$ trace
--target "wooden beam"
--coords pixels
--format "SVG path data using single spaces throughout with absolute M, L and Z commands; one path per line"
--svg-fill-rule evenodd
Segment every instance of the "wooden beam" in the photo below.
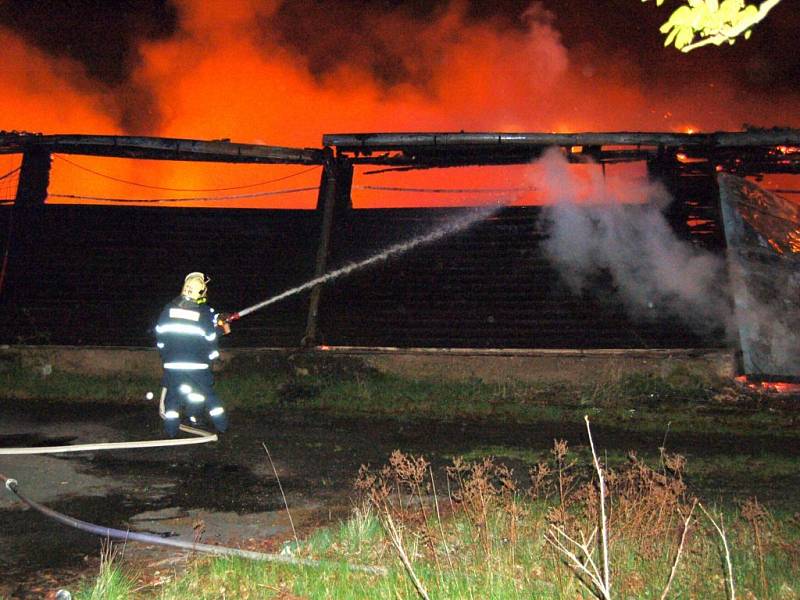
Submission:
M 34 147 L 24 152 L 18 179 L 18 183 L 15 201 L 15 206 L 24 207 L 44 205 L 49 184 L 51 163 L 51 155 L 47 150 Z
M 323 164 L 322 150 L 311 148 L 297 148 L 251 144 L 234 143 L 227 140 L 212 140 L 208 141 L 189 139 L 150 137 L 75 135 L 49 135 L 1 132 L 0 137 L 0 154 L 25 152 L 33 148 L 53 153 L 164 160 L 204 161 L 209 162 L 295 164 Z
M 800 129 L 766 129 L 741 132 L 688 133 L 647 132 L 519 133 L 474 132 L 470 133 L 387 133 L 323 134 L 323 146 L 335 146 L 339 150 L 365 150 L 374 151 L 427 146 L 495 147 L 502 146 L 688 146 L 723 147 L 800 145 Z
M 323 211 L 319 244 L 317 252 L 314 277 L 318 278 L 326 274 L 331 234 L 333 224 L 340 168 L 337 162 L 328 150 L 328 156 L 323 175 L 317 209 Z M 318 344 L 317 327 L 319 306 L 322 290 L 322 284 L 318 284 L 311 289 L 305 334 L 301 342 L 302 346 L 309 347 Z
M 337 155 L 359 165 L 379 165 L 415 169 L 441 167 L 524 164 L 535 160 L 550 147 L 561 147 L 570 162 L 584 162 L 588 160 L 599 163 L 630 162 L 640 160 L 676 160 L 678 151 L 693 159 L 703 159 L 722 169 L 742 173 L 800 173 L 800 129 L 766 129 L 740 132 L 723 132 L 692 134 L 660 132 L 626 132 L 553 134 L 543 133 L 402 133 L 325 134 L 323 143 L 336 148 Z

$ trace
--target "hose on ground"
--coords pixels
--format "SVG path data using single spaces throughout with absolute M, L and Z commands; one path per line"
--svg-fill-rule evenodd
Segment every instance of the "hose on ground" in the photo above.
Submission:
M 0 455 L 19 455 L 42 454 L 106 450 L 175 446 L 207 443 L 218 441 L 218 436 L 200 429 L 181 424 L 178 429 L 197 437 L 187 438 L 135 441 L 125 442 L 106 442 L 86 444 L 34 447 L 0 448 Z
M 154 534 L 126 531 L 97 525 L 68 516 L 40 504 L 26 497 L 20 492 L 18 481 L 0 473 L 0 479 L 8 490 L 28 506 L 44 515 L 61 523 L 98 536 L 125 542 L 132 541 L 159 545 L 221 556 L 228 556 L 305 567 L 315 567 L 344 568 L 349 571 L 362 572 L 374 575 L 387 575 L 387 570 L 382 567 L 297 558 L 285 555 L 258 552 L 235 548 L 190 542 L 178 539 L 165 538 Z

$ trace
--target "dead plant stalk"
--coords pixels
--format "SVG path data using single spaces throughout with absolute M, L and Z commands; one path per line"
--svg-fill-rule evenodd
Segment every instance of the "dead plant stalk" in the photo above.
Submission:
M 735 591 L 733 577 L 733 572 L 730 552 L 721 518 L 719 526 L 717 523 L 711 516 L 702 504 L 698 503 L 699 506 L 719 534 L 722 541 L 725 554 L 726 563 L 729 587 L 730 591 L 730 600 L 735 600 Z
M 449 548 L 443 527 L 441 517 L 433 472 L 433 471 L 429 464 L 429 472 L 434 498 L 434 504 L 436 511 L 437 521 L 439 530 L 442 537 L 442 541 L 451 571 L 454 568 Z
M 279 487 L 289 520 L 293 535 L 296 544 L 296 548 L 299 548 L 300 544 L 293 521 L 291 513 L 289 509 L 287 500 L 276 469 L 267 446 L 262 441 L 262 446 L 266 453 Z
M 593 441 L 588 416 L 585 419 L 594 465 L 599 478 L 601 519 L 601 536 L 600 540 L 603 564 L 601 573 L 594 560 L 592 546 L 597 531 L 596 527 L 587 540 L 583 538 L 579 541 L 568 535 L 565 530 L 553 524 L 545 539 L 562 553 L 568 560 L 575 572 L 577 580 L 593 594 L 605 600 L 611 600 L 611 588 L 608 549 L 608 542 L 607 519 L 605 507 L 605 483 L 603 473 L 600 467 Z M 596 589 L 592 589 L 584 580 L 582 576 L 586 576 Z M 576 549 L 571 551 L 566 542 Z
M 677 570 L 678 565 L 682 552 L 692 516 L 697 503 L 696 501 L 692 506 L 688 515 L 684 521 L 682 534 L 674 562 L 672 566 L 670 574 L 664 590 L 659 600 L 665 600 L 666 598 Z
M 382 520 L 389 534 L 390 540 L 397 553 L 417 592 L 423 600 L 430 600 L 426 590 L 417 576 L 403 547 L 401 536 L 394 523 L 390 512 L 387 508 L 384 512 L 384 519 Z
M 584 416 L 595 468 L 598 474 L 600 491 L 601 525 L 601 536 L 603 567 L 603 589 L 606 597 L 610 599 L 610 592 L 611 588 L 609 562 L 608 549 L 608 541 L 607 522 L 605 506 L 605 482 L 601 467 L 600 467 L 592 437 L 588 415 Z

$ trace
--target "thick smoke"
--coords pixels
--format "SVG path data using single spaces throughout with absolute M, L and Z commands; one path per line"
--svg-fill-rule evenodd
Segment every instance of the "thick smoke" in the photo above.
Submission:
M 620 300 L 634 318 L 676 318 L 704 333 L 719 329 L 730 331 L 732 320 L 724 260 L 677 238 L 662 212 L 670 199 L 663 187 L 648 181 L 627 181 L 614 187 L 605 184 L 600 170 L 589 182 L 578 180 L 559 151 L 551 149 L 536 166 L 537 183 L 547 190 L 552 204 L 546 211 L 550 236 L 545 245 L 545 251 L 569 287 L 577 293 L 589 292 L 593 282 L 602 274 L 609 274 Z

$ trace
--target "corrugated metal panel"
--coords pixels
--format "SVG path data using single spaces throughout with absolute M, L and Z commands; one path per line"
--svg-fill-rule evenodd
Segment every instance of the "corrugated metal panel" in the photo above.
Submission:
M 120 345 L 150 345 L 153 341 L 150 329 L 162 305 L 177 294 L 184 274 L 197 269 L 212 274 L 211 303 L 220 310 L 239 310 L 312 279 L 321 221 L 318 211 L 286 211 L 175 209 L 48 205 L 18 211 L 5 289 L 0 296 L 2 342 Z M 543 233 L 539 208 L 511 208 L 464 231 L 328 283 L 323 291 L 318 328 L 322 343 L 361 346 L 519 348 L 711 347 L 717 345 L 669 322 L 633 323 L 627 318 L 608 281 L 599 281 L 591 296 L 577 297 L 568 291 L 541 252 Z M 331 246 L 330 269 L 366 258 L 390 245 L 424 233 L 454 217 L 455 209 L 346 210 L 336 215 Z M 305 332 L 308 292 L 272 305 L 235 323 L 235 334 L 225 339 L 228 346 L 298 346 Z M 0 208 L 0 229 L 5 232 L 10 209 Z
M 323 294 L 323 308 L 319 328 L 324 343 L 332 345 L 357 345 L 427 347 L 536 348 L 695 347 L 714 344 L 671 322 L 632 323 L 614 295 L 609 281 L 598 281 L 592 295 L 579 297 L 568 291 L 542 252 L 541 243 L 544 238 L 540 208 L 507 208 L 493 218 L 429 246 L 420 248 L 332 284 Z M 422 233 L 452 218 L 457 210 L 393 210 L 351 211 L 347 226 L 335 229 L 332 251 L 334 263 L 408 239 L 410 230 Z
M 54 205 L 17 211 L 5 290 L 0 297 L 5 317 L 0 328 L 0 339 L 6 342 L 25 341 L 47 343 L 150 345 L 153 340 L 150 329 L 162 306 L 179 292 L 184 274 L 198 269 L 212 276 L 211 300 L 216 309 L 233 311 L 247 303 L 303 282 L 312 276 L 319 219 L 315 211 L 270 211 L 134 208 Z M 244 345 L 259 344 L 295 345 L 305 328 L 305 303 L 299 297 L 240 323 L 236 340 Z M 4 220 L 10 211 L 3 210 Z

